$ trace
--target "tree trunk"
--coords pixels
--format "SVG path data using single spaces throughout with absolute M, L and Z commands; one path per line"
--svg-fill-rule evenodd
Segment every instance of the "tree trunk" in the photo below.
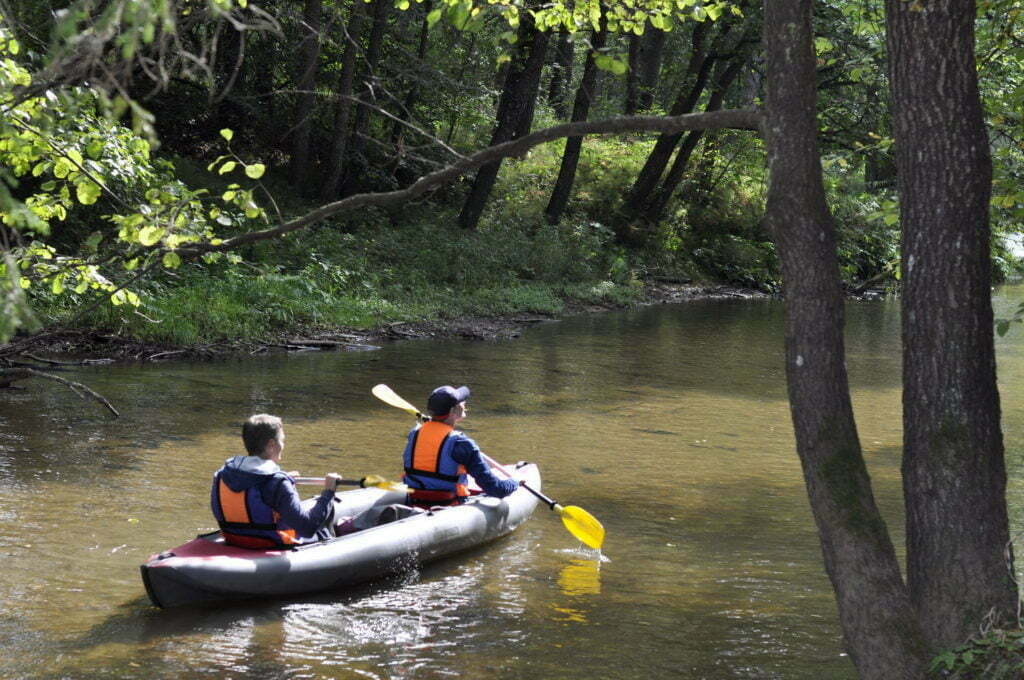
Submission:
M 412 111 L 419 97 L 420 80 L 418 74 L 414 73 L 411 78 L 408 90 L 403 102 L 402 108 L 397 114 L 390 137 L 391 145 L 396 147 L 393 172 L 401 164 L 403 155 L 402 144 L 405 134 L 405 124 L 412 116 Z M 429 44 L 429 30 L 430 26 L 427 18 L 432 10 L 432 0 L 425 0 L 422 4 L 422 15 L 416 58 L 417 67 L 422 69 Z
M 573 185 L 583 140 L 582 135 L 567 138 L 559 173 L 548 204 L 545 211 L 547 221 L 551 224 L 557 224 L 567 204 Z M 576 94 L 572 115 L 572 122 L 586 120 L 588 117 L 598 70 L 595 61 L 595 53 L 604 47 L 607 35 L 606 22 L 602 11 L 599 30 L 595 32 L 592 41 L 592 49 L 588 52 L 581 81 Z
M 670 111 L 670 115 L 681 115 L 692 111 L 705 87 L 715 59 L 708 55 L 704 42 L 710 22 L 700 22 L 694 26 L 691 36 L 691 54 L 683 84 Z M 623 207 L 627 213 L 635 213 L 639 212 L 657 186 L 677 144 L 682 136 L 680 133 L 669 135 L 660 135 L 625 200 Z M 719 45 L 722 38 L 730 31 L 730 25 L 725 23 L 715 45 Z
M 321 188 L 321 199 L 325 201 L 334 200 L 339 194 L 345 165 L 352 105 L 352 96 L 357 55 L 360 49 L 359 44 L 365 18 L 365 3 L 361 0 L 353 0 L 350 17 L 347 27 L 343 27 L 345 47 L 341 63 L 341 73 L 335 94 L 336 98 L 331 147 L 326 167 L 325 180 Z
M 971 0 L 932 0 L 923 9 L 897 0 L 887 0 L 886 7 L 902 229 L 902 282 L 904 451 L 903 472 L 907 517 L 908 587 L 932 651 L 963 643 L 993 612 L 996 625 L 1015 620 L 1016 589 L 1005 553 L 1010 541 L 1005 497 L 1006 477 L 995 366 L 991 293 L 989 206 L 992 166 L 978 89 L 974 49 L 975 3 Z
M 557 120 L 566 120 L 570 114 L 568 107 L 568 91 L 572 81 L 574 58 L 574 43 L 568 31 L 561 31 L 556 45 L 555 60 L 549 87 L 548 100 L 554 111 Z
M 687 133 L 673 163 L 659 189 L 655 194 L 645 212 L 645 221 L 653 224 L 659 220 L 673 194 L 682 180 L 691 156 L 704 133 L 703 129 Z M 705 108 L 706 112 L 716 111 L 721 108 L 726 94 L 747 61 L 747 54 L 744 52 L 733 57 L 716 79 L 714 89 Z
M 639 91 L 638 92 L 639 74 L 639 56 L 640 36 L 630 33 L 628 40 L 628 69 L 626 75 L 626 90 L 623 108 L 623 115 L 628 116 L 635 115 L 638 109 Z
M 667 35 L 665 31 L 651 26 L 648 21 L 645 32 L 640 41 L 638 60 L 637 88 L 638 92 L 637 103 L 639 111 L 649 111 L 653 105 L 661 68 L 665 42 Z
M 522 12 L 515 57 L 508 70 L 496 115 L 496 125 L 490 142 L 491 146 L 518 138 L 529 131 L 545 56 L 548 34 L 537 29 L 531 15 L 527 12 Z M 475 229 L 496 180 L 501 163 L 500 159 L 480 168 L 459 217 L 459 224 L 466 229 Z
M 373 18 L 364 61 L 366 89 L 361 93 L 360 102 L 357 106 L 351 139 L 347 153 L 349 159 L 344 171 L 343 195 L 350 195 L 356 191 L 367 166 L 367 162 L 364 153 L 373 103 L 376 99 L 376 92 L 379 86 L 377 74 L 389 12 L 394 0 L 373 0 Z
M 307 187 L 310 174 L 310 143 L 311 123 L 316 101 L 315 89 L 318 63 L 320 54 L 320 34 L 322 26 L 322 0 L 306 0 L 304 9 L 302 26 L 303 38 L 299 45 L 300 57 L 295 82 L 298 93 L 293 116 L 293 134 L 291 147 L 290 174 L 292 183 L 299 188 Z
M 770 178 L 765 220 L 777 242 L 784 274 L 786 371 L 793 426 L 811 508 L 819 533 L 826 570 L 834 589 L 847 648 L 862 680 L 920 679 L 926 662 L 920 634 L 889 535 L 875 503 L 854 420 L 844 359 L 843 308 L 834 227 L 825 197 L 817 138 L 815 57 L 811 29 L 811 0 L 764 0 L 764 22 L 767 82 L 764 130 Z

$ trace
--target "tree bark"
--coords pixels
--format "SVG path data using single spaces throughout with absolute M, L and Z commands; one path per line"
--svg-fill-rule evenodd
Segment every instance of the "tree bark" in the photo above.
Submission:
M 360 49 L 359 44 L 365 18 L 365 3 L 361 0 L 353 0 L 348 26 L 343 29 L 345 46 L 341 62 L 341 73 L 335 95 L 336 99 L 331 148 L 326 167 L 325 180 L 321 188 L 321 198 L 326 201 L 335 198 L 339 194 L 345 165 L 347 147 L 350 134 L 349 123 L 353 106 L 352 97 L 355 73 L 356 58 Z
M 377 76 L 389 12 L 394 0 L 374 0 L 372 14 L 373 18 L 364 61 L 365 67 L 365 82 L 367 86 L 361 94 L 361 102 L 357 105 L 351 140 L 347 153 L 349 159 L 344 172 L 343 195 L 350 195 L 356 191 L 364 173 L 367 164 L 364 152 L 371 114 L 372 102 L 376 101 Z
M 904 451 L 903 472 L 907 517 L 908 587 L 932 651 L 956 646 L 978 630 L 991 612 L 995 625 L 1016 620 L 1016 589 L 1005 553 L 1010 541 L 1005 497 L 1006 477 L 995 364 L 991 296 L 989 201 L 993 171 L 979 94 L 974 51 L 975 2 L 971 0 L 931 0 L 922 8 L 896 0 L 886 0 L 886 10 L 902 230 L 902 282 Z
M 290 174 L 292 183 L 299 188 L 307 187 L 310 173 L 310 138 L 312 117 L 316 101 L 315 89 L 318 63 L 320 54 L 320 34 L 322 27 L 322 0 L 306 0 L 304 8 L 302 30 L 304 34 L 299 46 L 300 57 L 295 81 L 298 94 L 293 115 L 293 134 L 291 147 Z
M 516 56 L 509 68 L 499 102 L 495 128 L 490 142 L 492 146 L 516 139 L 528 133 L 532 120 L 547 44 L 548 34 L 537 29 L 531 15 L 527 12 L 522 12 L 517 44 Z M 476 176 L 459 217 L 459 224 L 466 229 L 475 229 L 496 180 L 501 163 L 499 159 L 480 168 Z
M 583 140 L 581 135 L 567 138 L 559 173 L 548 204 L 545 211 L 547 221 L 551 224 L 557 224 L 568 202 L 573 186 Z M 592 41 L 592 49 L 588 52 L 581 81 L 576 94 L 572 115 L 572 122 L 586 120 L 588 116 L 598 69 L 595 60 L 595 52 L 604 47 L 607 36 L 606 22 L 602 12 L 599 30 L 595 31 Z
M 568 104 L 568 91 L 572 82 L 574 59 L 574 43 L 568 31 L 561 31 L 556 45 L 552 76 L 549 85 L 548 102 L 552 106 L 557 120 L 566 120 L 570 115 Z
M 776 239 L 782 264 L 785 299 L 785 360 L 792 420 L 812 512 L 818 529 L 826 569 L 834 590 L 847 648 L 862 680 L 920 679 L 927 661 L 919 629 L 888 532 L 875 503 L 854 420 L 845 365 L 843 295 L 841 290 L 834 226 L 825 198 L 817 137 L 815 57 L 811 29 L 811 0 L 764 0 L 764 39 L 767 79 L 764 129 L 770 178 L 765 221 Z

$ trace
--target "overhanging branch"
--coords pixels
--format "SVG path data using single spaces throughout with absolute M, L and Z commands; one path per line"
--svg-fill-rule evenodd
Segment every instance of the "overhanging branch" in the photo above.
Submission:
M 366 207 L 386 207 L 402 204 L 448 183 L 488 163 L 505 157 L 522 155 L 532 147 L 565 137 L 636 132 L 676 133 L 693 130 L 718 129 L 735 129 L 760 130 L 762 115 L 758 110 L 744 109 L 685 114 L 678 116 L 633 116 L 594 121 L 582 121 L 562 124 L 534 132 L 514 140 L 483 149 L 452 164 L 422 177 L 408 187 L 396 191 L 358 194 L 324 205 L 306 214 L 269 229 L 247 233 L 225 240 L 218 244 L 197 244 L 179 248 L 177 252 L 183 255 L 196 255 L 206 252 L 229 251 L 246 244 L 272 239 L 306 228 L 335 215 Z

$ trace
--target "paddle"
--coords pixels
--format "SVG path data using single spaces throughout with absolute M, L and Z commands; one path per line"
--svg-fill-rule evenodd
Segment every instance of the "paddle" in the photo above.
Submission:
M 585 510 L 576 506 L 563 506 L 521 481 L 521 486 L 546 504 L 552 510 L 559 514 L 567 530 L 580 541 L 591 548 L 600 550 L 603 543 L 605 532 L 603 525 L 593 516 Z M 378 384 L 370 390 L 374 396 L 388 404 L 414 415 L 422 421 L 429 420 L 418 409 L 395 393 L 391 388 L 383 384 Z M 502 466 L 486 455 L 482 454 L 484 460 L 497 469 L 507 478 L 514 479 L 512 475 Z
M 360 479 L 339 479 L 336 483 L 340 486 L 374 487 L 392 491 L 407 492 L 408 487 L 400 482 L 391 481 L 377 475 L 369 475 Z M 323 485 L 324 481 L 324 477 L 294 477 L 294 483 L 301 485 Z

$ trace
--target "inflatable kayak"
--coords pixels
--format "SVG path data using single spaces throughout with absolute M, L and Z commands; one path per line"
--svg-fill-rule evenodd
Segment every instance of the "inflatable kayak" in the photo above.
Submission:
M 149 599 L 159 608 L 238 599 L 282 597 L 343 588 L 414 568 L 418 565 L 478 546 L 510 533 L 531 516 L 538 500 L 522 487 L 503 500 L 479 494 L 462 505 L 424 512 L 338 537 L 288 550 L 251 550 L 226 545 L 219 532 L 201 535 L 182 545 L 151 557 L 140 569 Z M 405 493 L 377 488 L 366 488 L 340 493 L 341 511 L 347 515 L 405 502 Z M 513 474 L 539 491 L 541 484 L 539 470 L 535 464 L 518 463 Z

